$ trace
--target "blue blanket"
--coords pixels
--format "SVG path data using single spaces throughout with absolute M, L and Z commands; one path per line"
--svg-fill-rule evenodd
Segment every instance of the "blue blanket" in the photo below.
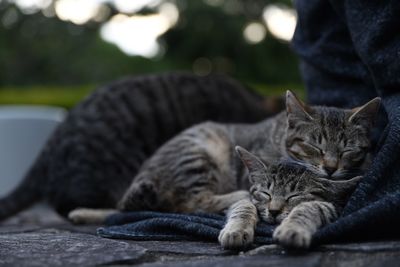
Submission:
M 310 104 L 329 105 L 344 107 L 353 107 L 364 103 L 376 96 L 382 97 L 383 105 L 373 137 L 375 146 L 375 158 L 345 208 L 340 219 L 317 232 L 313 239 L 314 244 L 335 242 L 358 241 L 387 238 L 394 239 L 400 237 L 400 57 L 400 36 L 397 31 L 400 24 L 400 1 L 324 0 L 299 0 L 295 2 L 298 13 L 298 24 L 293 41 L 293 47 L 302 60 L 301 65 L 302 74 L 308 91 L 308 100 Z M 201 214 L 188 215 L 166 214 L 150 212 L 137 212 L 113 216 L 108 219 L 108 224 L 115 225 L 99 229 L 98 234 L 105 237 L 136 239 L 186 239 L 217 240 L 218 232 L 222 228 L 224 220 L 222 216 Z M 264 244 L 271 242 L 272 227 L 261 223 L 256 232 L 256 242 Z
M 172 241 L 183 240 L 193 240 L 216 241 L 220 231 L 223 227 L 225 222 L 224 216 L 213 214 L 198 213 L 196 214 L 179 214 L 144 211 L 138 212 L 128 212 L 109 216 L 106 222 L 107 227 L 99 228 L 97 231 L 98 235 L 109 238 L 139 240 L 168 240 Z M 261 222 L 256 229 L 256 236 L 255 243 L 260 244 L 270 244 L 272 241 L 271 237 L 274 227 Z

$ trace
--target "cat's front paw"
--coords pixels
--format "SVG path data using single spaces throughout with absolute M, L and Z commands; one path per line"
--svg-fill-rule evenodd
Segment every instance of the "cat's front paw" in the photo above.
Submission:
M 306 229 L 295 225 L 288 225 L 282 224 L 276 228 L 273 234 L 273 238 L 276 242 L 285 247 L 304 249 L 308 248 L 310 246 L 312 237 L 312 233 Z
M 218 238 L 219 242 L 224 249 L 239 249 L 244 248 L 252 244 L 254 239 L 254 231 L 255 230 L 250 227 L 248 227 L 226 226 L 220 233 Z

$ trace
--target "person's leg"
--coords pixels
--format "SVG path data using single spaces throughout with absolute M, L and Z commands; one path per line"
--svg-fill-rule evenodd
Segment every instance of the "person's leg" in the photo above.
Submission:
M 353 18 L 347 18 L 351 12 L 346 12 L 338 5 L 344 1 L 306 0 L 296 0 L 295 5 L 298 15 L 298 21 L 292 44 L 293 48 L 301 60 L 301 72 L 306 86 L 308 103 L 318 105 L 324 105 L 351 108 L 365 103 L 378 95 L 369 67 L 360 50 L 355 42 L 352 31 L 358 31 L 356 26 L 354 30 L 350 26 L 356 23 L 347 22 L 355 20 L 360 16 Z M 372 139 L 374 144 L 377 142 L 387 122 L 386 115 L 382 107 L 376 126 L 372 132 Z M 369 28 L 359 29 L 358 37 L 363 32 L 367 32 Z M 399 56 L 393 55 L 393 60 L 398 60 Z M 367 13 L 366 16 L 367 20 L 371 18 Z M 361 12 L 361 6 L 357 12 Z
M 370 75 L 367 68 L 358 55 L 353 45 L 350 34 L 347 28 L 345 20 L 336 11 L 329 1 L 319 0 L 297 0 L 295 3 L 298 15 L 298 23 L 292 43 L 294 49 L 301 59 L 301 68 L 302 74 L 306 87 L 308 100 L 311 104 L 322 105 L 330 105 L 350 108 L 366 102 L 376 96 L 375 89 L 371 81 Z
M 399 33 L 400 21 L 400 2 L 395 0 L 386 1 L 372 0 L 374 1 L 348 0 L 330 1 L 340 16 L 342 16 L 346 24 L 355 51 L 368 70 L 368 72 L 373 81 L 376 90 L 379 96 L 383 97 L 390 96 L 399 92 L 400 82 L 400 37 Z

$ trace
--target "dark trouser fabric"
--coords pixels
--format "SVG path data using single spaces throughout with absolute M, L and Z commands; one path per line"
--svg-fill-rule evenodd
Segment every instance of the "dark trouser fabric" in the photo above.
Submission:
M 341 219 L 321 230 L 316 236 L 315 241 L 320 242 L 367 240 L 374 238 L 399 238 L 400 232 L 400 91 L 400 1 L 322 0 L 296 0 L 295 4 L 298 14 L 298 25 L 292 43 L 293 48 L 302 60 L 301 69 L 307 90 L 308 101 L 313 104 L 352 107 L 362 104 L 376 96 L 382 97 L 384 111 L 380 114 L 374 134 L 374 139 L 379 140 L 373 162 L 345 209 Z M 385 110 L 388 118 L 386 121 Z

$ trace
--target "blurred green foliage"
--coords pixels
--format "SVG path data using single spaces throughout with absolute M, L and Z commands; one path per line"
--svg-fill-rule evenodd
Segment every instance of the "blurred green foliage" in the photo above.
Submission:
M 290 0 L 262 1 L 239 1 L 243 8 L 238 12 L 233 14 L 227 13 L 220 7 L 208 5 L 199 0 L 174 0 L 180 10 L 179 23 L 159 38 L 167 51 L 161 58 L 149 59 L 137 56 L 129 56 L 120 51 L 116 46 L 101 39 L 99 32 L 101 22 L 92 22 L 82 25 L 78 25 L 60 20 L 56 17 L 46 17 L 40 12 L 32 14 L 25 14 L 12 3 L 0 0 L 0 104 L 9 103 L 24 103 L 49 104 L 70 107 L 98 85 L 114 80 L 122 76 L 178 70 L 192 70 L 194 62 L 199 58 L 206 58 L 211 62 L 214 72 L 227 74 L 255 87 L 264 94 L 278 94 L 291 87 L 302 93 L 301 81 L 297 66 L 297 59 L 290 49 L 289 44 L 275 39 L 268 32 L 266 39 L 257 44 L 247 44 L 243 37 L 243 30 L 246 24 L 253 21 L 261 21 L 263 7 L 272 3 L 283 3 L 291 6 Z M 111 16 L 119 12 L 110 6 Z M 14 20 L 7 23 L 5 18 L 13 16 Z M 139 11 L 144 14 L 153 12 L 146 9 Z
M 64 107 L 68 109 L 74 106 L 78 102 L 95 89 L 95 85 L 87 85 L 83 86 L 48 86 L 8 87 L 0 89 L 0 105 L 5 104 L 24 104 L 47 105 L 51 105 Z M 263 95 L 268 96 L 284 95 L 285 91 L 289 89 L 293 91 L 302 98 L 304 98 L 304 88 L 299 84 L 270 85 L 260 84 L 249 84 L 248 86 L 257 92 Z
M 94 86 L 57 86 L 53 87 L 47 86 L 43 87 L 43 86 L 38 87 L 36 86 L 31 86 L 27 87 L 5 87 L 0 90 L 0 105 L 5 104 L 22 104 L 45 105 L 50 105 L 63 107 L 68 109 L 74 106 L 78 102 L 82 99 L 93 90 Z

